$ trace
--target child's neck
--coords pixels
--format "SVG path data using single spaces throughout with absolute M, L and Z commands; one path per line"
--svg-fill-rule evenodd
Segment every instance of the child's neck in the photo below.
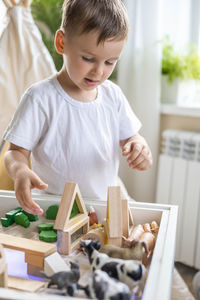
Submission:
M 69 77 L 69 76 L 65 68 L 63 68 L 58 72 L 57 77 L 57 79 L 64 90 L 69 96 L 78 101 L 83 102 L 89 102 L 94 101 L 97 97 L 97 89 L 95 88 L 89 91 L 81 89 L 74 84 Z

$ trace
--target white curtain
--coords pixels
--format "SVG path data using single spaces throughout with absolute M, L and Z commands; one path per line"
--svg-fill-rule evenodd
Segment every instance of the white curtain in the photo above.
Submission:
M 16 6 L 12 7 L 9 7 L 3 21 L 1 20 L 0 49 L 0 144 L 2 139 L 2 135 L 10 120 L 14 112 L 25 89 L 35 82 L 53 74 L 56 70 L 55 69 L 54 63 L 50 55 L 42 41 L 40 33 L 33 20 L 30 9 L 22 6 Z
M 128 99 L 132 107 L 136 114 L 142 122 L 143 126 L 140 132 L 146 139 L 152 151 L 154 162 L 153 167 L 147 171 L 134 171 L 130 169 L 124 159 L 122 159 L 120 171 L 120 175 L 124 182 L 131 196 L 137 201 L 150 202 L 154 202 L 155 192 L 158 150 L 159 132 L 159 128 L 160 78 L 160 70 L 161 52 L 159 40 L 160 40 L 160 22 L 161 14 L 160 12 L 162 0 L 126 0 L 124 1 L 128 11 L 130 22 L 130 32 L 129 39 L 119 64 L 119 77 L 118 82 Z

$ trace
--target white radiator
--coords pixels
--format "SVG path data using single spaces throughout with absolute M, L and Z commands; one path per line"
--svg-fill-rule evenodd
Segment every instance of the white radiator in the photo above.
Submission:
M 200 269 L 200 134 L 191 132 L 168 130 L 163 133 L 162 138 L 162 154 L 160 155 L 158 169 L 156 203 L 174 204 L 179 206 L 179 213 L 177 230 L 176 249 L 176 253 L 175 260 L 182 262 L 190 266 Z

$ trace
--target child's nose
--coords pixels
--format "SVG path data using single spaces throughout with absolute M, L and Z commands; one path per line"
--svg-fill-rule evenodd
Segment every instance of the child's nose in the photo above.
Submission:
M 96 64 L 94 67 L 93 72 L 95 75 L 102 76 L 104 71 L 103 66 L 102 64 Z

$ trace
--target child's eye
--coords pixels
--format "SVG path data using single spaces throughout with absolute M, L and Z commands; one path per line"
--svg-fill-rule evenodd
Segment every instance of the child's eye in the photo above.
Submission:
M 112 62 L 106 61 L 105 64 L 110 66 L 115 64 L 115 62 Z
M 84 56 L 82 56 L 82 59 L 85 61 L 90 62 L 94 62 L 94 59 L 92 58 L 88 58 Z

